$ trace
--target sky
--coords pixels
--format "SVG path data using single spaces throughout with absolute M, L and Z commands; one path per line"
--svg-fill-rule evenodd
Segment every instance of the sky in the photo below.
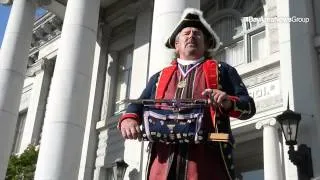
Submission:
M 4 37 L 5 30 L 9 16 L 11 8 L 11 6 L 6 6 L 1 4 L 0 7 L 0 43 L 2 46 L 3 35 Z M 36 11 L 35 15 L 36 19 L 42 16 L 46 11 L 42 9 L 38 8 Z

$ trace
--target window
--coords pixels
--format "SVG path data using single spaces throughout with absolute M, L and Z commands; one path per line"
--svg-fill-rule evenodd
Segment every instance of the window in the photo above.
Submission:
M 257 61 L 257 60 L 265 58 L 267 54 L 265 48 L 265 31 L 261 31 L 263 32 L 260 32 L 251 36 L 250 38 L 251 50 L 251 61 Z
M 231 65 L 236 66 L 244 63 L 245 62 L 244 49 L 244 44 L 243 40 L 239 40 L 241 41 L 235 42 L 236 43 L 230 45 L 230 46 L 225 48 L 225 61 L 229 64 L 233 64 Z
M 115 107 L 114 112 L 115 114 L 119 113 L 125 109 L 127 105 L 123 100 L 128 99 L 130 90 L 132 63 L 133 53 L 132 48 L 129 48 L 124 50 L 119 53 L 117 75 L 116 89 L 115 102 Z
M 27 113 L 28 112 L 24 112 L 19 114 L 17 122 L 15 135 L 14 140 L 12 151 L 12 153 L 16 154 L 19 153 L 23 133 L 26 119 Z
M 209 17 L 209 22 L 212 22 L 211 25 L 216 32 L 220 38 L 222 45 L 215 55 L 216 59 L 226 62 L 233 66 L 237 66 L 248 63 L 256 61 L 265 59 L 267 55 L 266 44 L 265 25 L 263 21 L 259 21 L 249 22 L 249 18 L 241 18 L 251 16 L 257 18 L 264 17 L 263 5 L 258 1 L 244 1 L 240 3 L 236 6 L 231 7 L 227 7 L 229 3 L 225 3 L 219 4 L 219 0 L 217 2 L 219 10 L 214 12 L 211 19 Z M 234 1 L 228 0 L 226 2 L 232 2 Z

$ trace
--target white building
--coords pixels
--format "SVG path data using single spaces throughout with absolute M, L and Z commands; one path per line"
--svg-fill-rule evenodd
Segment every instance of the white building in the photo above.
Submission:
M 149 77 L 171 61 L 173 53 L 164 47 L 164 40 L 179 20 L 183 10 L 188 7 L 198 8 L 204 11 L 204 16 L 220 37 L 223 44 L 216 55 L 217 59 L 227 62 L 237 68 L 256 104 L 257 114 L 248 121 L 232 120 L 232 127 L 236 140 L 236 147 L 234 151 L 237 174 L 240 179 L 293 180 L 298 179 L 296 166 L 289 161 L 286 144 L 274 117 L 286 110 L 288 94 L 290 101 L 290 109 L 302 113 L 302 120 L 299 128 L 298 143 L 308 145 L 312 150 L 314 179 L 320 179 L 320 113 L 320 74 L 320 11 L 320 1 L 315 0 L 155 0 L 13 0 L 0 0 L 5 4 L 13 4 L 0 55 L 0 180 L 4 177 L 10 153 L 20 153 L 30 144 L 41 144 L 35 179 L 85 179 L 112 179 L 112 164 L 116 158 L 123 158 L 129 165 L 124 179 L 145 179 L 146 143 L 134 141 L 124 141 L 116 127 L 118 118 L 126 106 L 122 100 L 137 98 L 143 89 Z M 33 16 L 37 6 L 50 11 L 34 23 Z M 263 21 L 251 21 L 251 17 L 263 17 Z

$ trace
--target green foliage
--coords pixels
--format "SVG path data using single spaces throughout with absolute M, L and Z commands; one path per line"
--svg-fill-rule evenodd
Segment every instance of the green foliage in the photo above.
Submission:
M 29 145 L 27 149 L 20 155 L 11 155 L 10 158 L 7 171 L 5 180 L 30 180 L 34 179 L 34 174 L 36 167 L 37 159 L 38 155 L 38 151 L 34 145 Z

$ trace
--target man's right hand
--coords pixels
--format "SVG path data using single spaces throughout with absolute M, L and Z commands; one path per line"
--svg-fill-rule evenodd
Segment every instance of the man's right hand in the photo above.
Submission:
M 126 139 L 136 139 L 140 137 L 141 137 L 141 133 L 140 128 L 137 121 L 136 120 L 131 118 L 126 118 L 128 119 L 124 119 L 121 123 L 121 130 L 122 136 Z

